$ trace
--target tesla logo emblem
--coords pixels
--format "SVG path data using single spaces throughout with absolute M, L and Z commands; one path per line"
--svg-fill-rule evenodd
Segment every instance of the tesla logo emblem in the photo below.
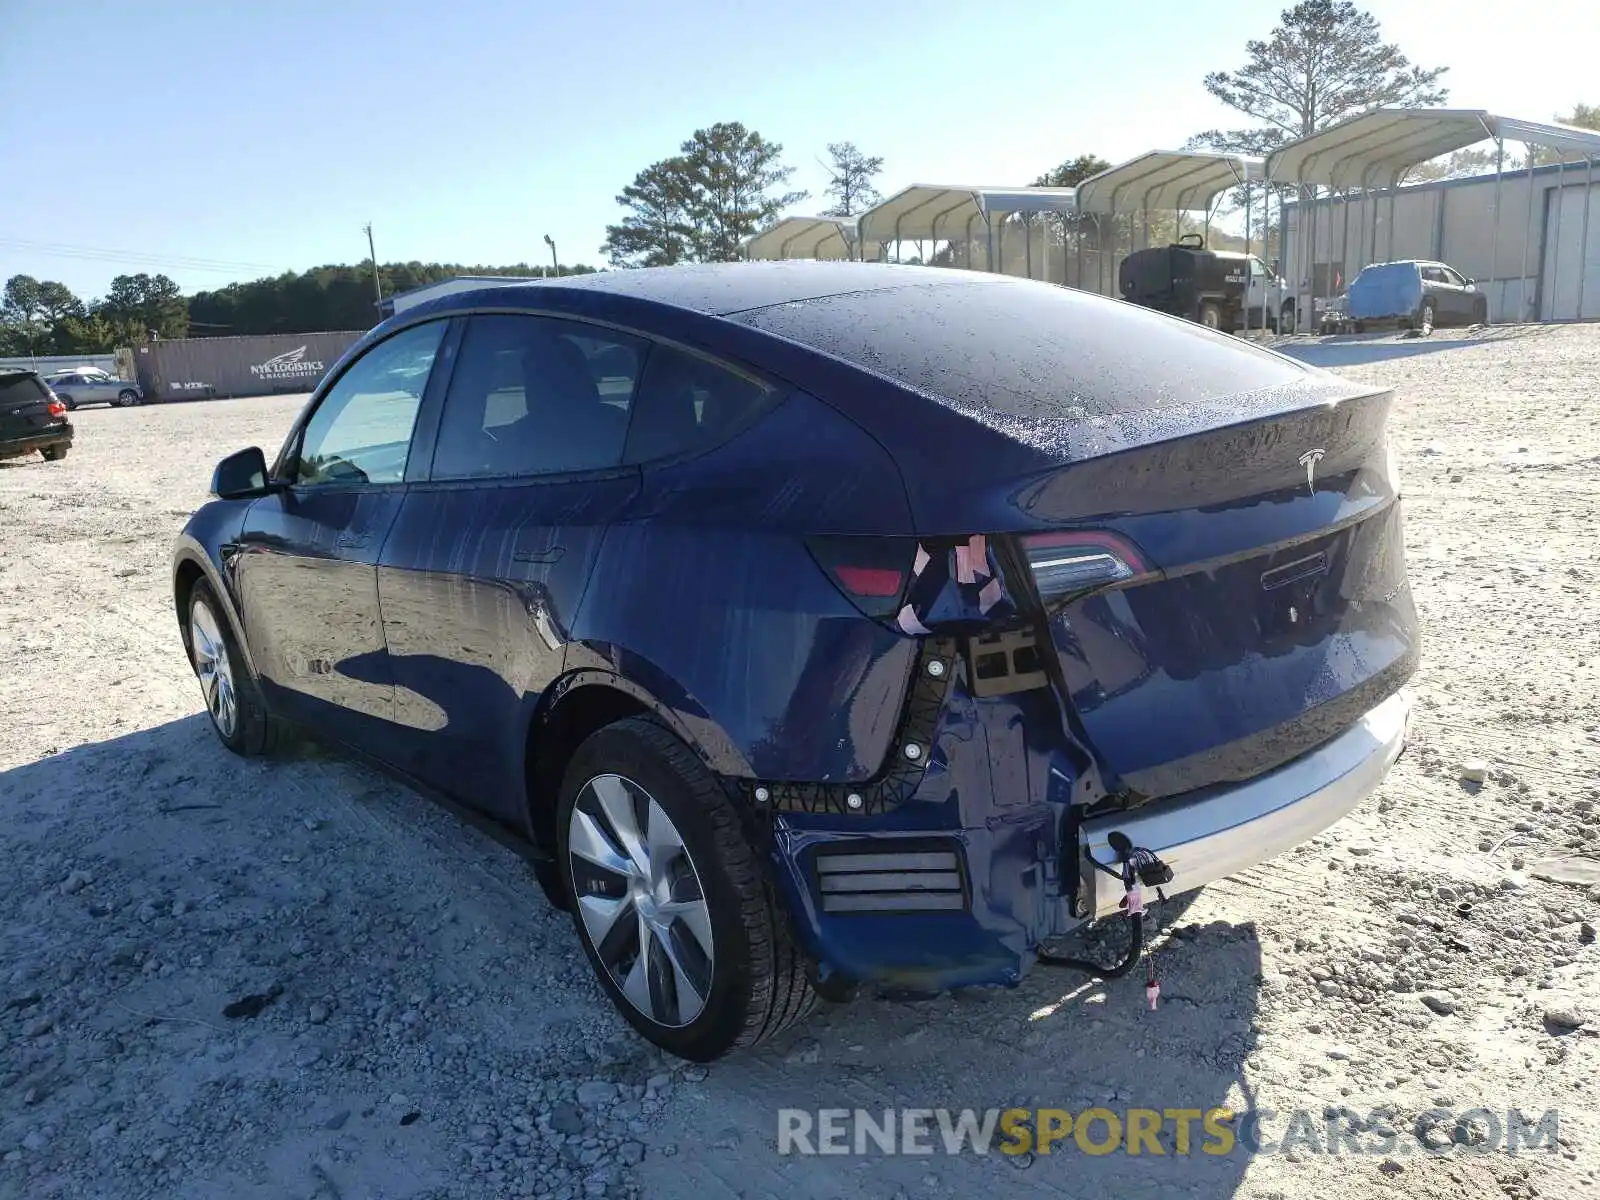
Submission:
M 1314 494 L 1314 476 L 1317 465 L 1325 455 L 1325 450 L 1321 448 L 1316 448 L 1303 453 L 1297 461 L 1305 468 L 1308 490 Z

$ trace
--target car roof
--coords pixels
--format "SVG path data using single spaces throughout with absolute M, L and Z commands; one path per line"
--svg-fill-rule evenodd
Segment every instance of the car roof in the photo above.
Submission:
M 567 293 L 577 291 L 625 297 L 714 316 L 835 295 L 916 285 L 972 286 L 998 277 L 979 272 L 955 271 L 888 264 L 787 260 L 701 264 L 610 271 L 494 286 L 455 293 L 430 301 L 414 310 L 438 314 L 484 306 L 538 306 L 554 292 Z

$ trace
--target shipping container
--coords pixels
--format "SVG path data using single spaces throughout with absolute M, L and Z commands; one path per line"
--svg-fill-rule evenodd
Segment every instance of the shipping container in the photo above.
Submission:
M 158 401 L 310 392 L 349 346 L 363 335 L 363 330 L 295 334 L 183 339 L 153 342 L 139 346 L 134 354 L 138 379 L 150 401 Z

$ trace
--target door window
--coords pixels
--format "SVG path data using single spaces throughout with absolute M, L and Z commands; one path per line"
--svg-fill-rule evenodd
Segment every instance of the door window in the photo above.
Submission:
M 1440 270 L 1445 282 L 1458 287 L 1463 287 L 1467 284 L 1465 278 L 1451 268 L 1443 266 Z
M 1436 283 L 1444 283 L 1448 282 L 1444 272 L 1441 268 L 1435 267 L 1422 267 L 1422 277 L 1426 281 Z
M 578 322 L 522 315 L 473 316 L 464 335 L 442 413 L 431 474 L 437 480 L 553 474 L 615 467 L 621 463 L 645 342 L 627 335 Z
M 372 347 L 345 371 L 325 395 L 305 426 L 292 481 L 299 486 L 395 484 L 403 482 L 413 429 L 423 392 L 447 325 L 441 320 L 409 328 Z
M 644 370 L 624 458 L 630 464 L 668 457 L 694 450 L 708 448 L 732 435 L 772 402 L 776 394 L 772 386 L 718 363 L 664 344 L 652 348 Z

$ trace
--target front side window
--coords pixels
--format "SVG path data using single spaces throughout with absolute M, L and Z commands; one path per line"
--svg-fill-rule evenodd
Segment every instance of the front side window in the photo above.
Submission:
M 773 387 L 718 363 L 664 344 L 652 348 L 644 369 L 624 459 L 630 463 L 643 463 L 714 445 L 734 433 L 773 400 Z
M 1434 267 L 1424 267 L 1422 270 L 1422 276 L 1427 282 L 1442 283 L 1447 282 L 1446 276 L 1440 268 Z
M 445 400 L 431 473 L 433 480 L 444 480 L 556 474 L 616 467 L 621 461 L 645 343 L 628 335 L 578 322 L 524 315 L 483 315 L 472 318 L 465 333 Z
M 422 396 L 447 325 L 442 320 L 411 327 L 372 347 L 346 370 L 324 396 L 304 428 L 292 482 L 299 486 L 396 484 L 403 481 L 413 430 Z
M 1456 271 L 1449 267 L 1445 267 L 1440 269 L 1444 281 L 1454 286 L 1465 286 L 1465 279 Z

